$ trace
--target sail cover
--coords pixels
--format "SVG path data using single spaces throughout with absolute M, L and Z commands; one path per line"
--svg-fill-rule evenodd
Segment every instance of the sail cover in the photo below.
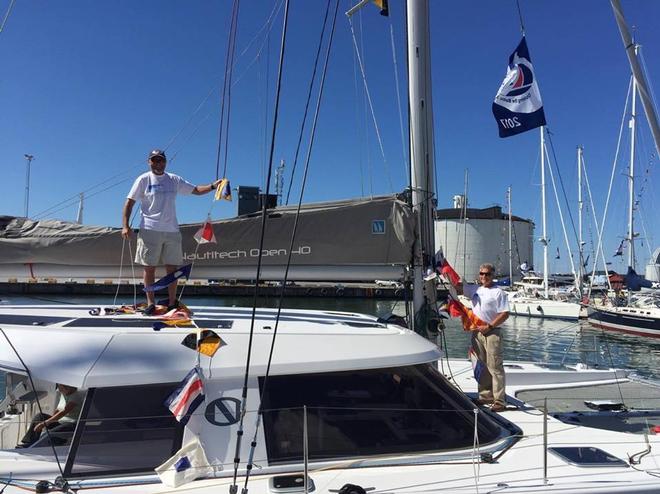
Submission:
M 374 198 L 311 204 L 302 207 L 291 257 L 292 279 L 336 280 L 377 279 L 389 272 L 398 273 L 410 262 L 414 235 L 414 217 L 408 205 L 393 195 Z M 123 278 L 131 270 L 131 257 L 127 246 L 122 246 L 121 230 L 117 228 L 86 226 L 55 220 L 37 221 L 5 216 L 0 218 L 0 277 L 118 277 L 123 248 Z M 262 221 L 260 213 L 212 222 L 217 243 L 198 244 L 194 237 L 202 223 L 181 225 L 184 257 L 182 264 L 193 263 L 192 278 L 222 278 L 255 279 Z M 292 207 L 269 209 L 262 255 L 262 279 L 276 279 L 281 277 L 288 258 L 290 242 L 297 210 Z M 135 236 L 132 236 L 130 254 L 135 252 Z

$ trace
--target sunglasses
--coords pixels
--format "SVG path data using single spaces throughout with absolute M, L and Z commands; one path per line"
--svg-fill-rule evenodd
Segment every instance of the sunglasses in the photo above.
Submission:
M 479 272 L 479 275 L 482 276 L 492 276 L 493 273 L 491 272 Z
M 151 160 L 150 161 L 154 163 L 161 163 L 166 161 L 166 159 L 161 157 L 153 157 L 149 159 Z

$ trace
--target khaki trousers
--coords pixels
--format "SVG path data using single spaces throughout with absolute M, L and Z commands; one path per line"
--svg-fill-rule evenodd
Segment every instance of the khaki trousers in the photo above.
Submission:
M 503 363 L 503 346 L 501 328 L 495 328 L 484 334 L 479 332 L 474 332 L 472 339 L 473 347 L 478 357 L 485 365 L 478 384 L 479 398 L 483 400 L 493 401 L 502 405 L 506 405 L 505 386 L 505 373 Z

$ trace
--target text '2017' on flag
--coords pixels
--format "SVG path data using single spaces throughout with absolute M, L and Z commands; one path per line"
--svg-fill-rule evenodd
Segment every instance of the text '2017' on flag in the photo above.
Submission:
M 200 367 L 194 367 L 186 376 L 174 392 L 166 399 L 165 404 L 179 422 L 183 425 L 187 424 L 195 410 L 203 403 L 205 398 Z
M 532 65 L 525 37 L 524 36 L 515 51 L 510 55 L 507 73 L 496 95 L 492 108 L 493 113 L 497 122 L 500 137 L 509 137 L 545 125 L 546 121 L 539 89 Z

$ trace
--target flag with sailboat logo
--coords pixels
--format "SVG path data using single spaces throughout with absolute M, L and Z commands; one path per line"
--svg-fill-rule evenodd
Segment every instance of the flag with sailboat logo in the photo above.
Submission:
M 498 126 L 500 138 L 512 136 L 542 126 L 546 124 L 542 101 L 530 57 L 525 37 L 524 36 L 515 51 L 510 55 L 507 73 L 495 97 L 492 110 Z

